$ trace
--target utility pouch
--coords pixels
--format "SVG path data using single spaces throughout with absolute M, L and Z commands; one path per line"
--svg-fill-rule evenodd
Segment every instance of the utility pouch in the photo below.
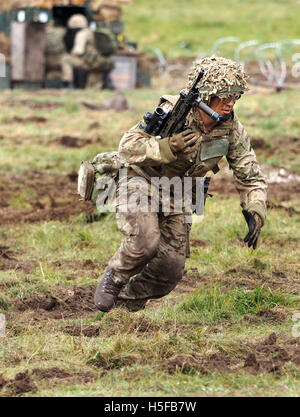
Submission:
M 78 175 L 78 193 L 84 201 L 91 200 L 93 192 L 95 179 L 95 169 L 92 163 L 91 163 L 87 161 L 83 161 L 81 164 Z
M 205 142 L 201 143 L 201 150 L 200 157 L 201 161 L 205 161 L 209 159 L 220 157 L 227 155 L 228 151 L 229 143 L 227 139 L 223 138 L 222 139 L 212 140 L 214 141 Z

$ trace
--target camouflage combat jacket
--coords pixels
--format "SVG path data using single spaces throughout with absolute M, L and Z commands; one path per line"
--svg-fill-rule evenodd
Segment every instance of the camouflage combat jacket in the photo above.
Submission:
M 218 163 L 225 155 L 233 174 L 236 188 L 240 195 L 241 204 L 242 208 L 259 214 L 264 223 L 266 216 L 266 181 L 260 170 L 255 153 L 251 146 L 247 132 L 239 121 L 237 116 L 234 112 L 229 120 L 218 124 L 212 130 L 207 131 L 202 122 L 196 122 L 190 114 L 188 120 L 189 126 L 199 133 L 199 138 L 194 145 L 175 155 L 170 148 L 168 138 L 159 139 L 148 134 L 143 130 L 144 122 L 139 123 L 123 135 L 119 147 L 119 155 L 132 167 L 131 175 L 144 176 L 148 181 L 152 176 L 160 177 L 164 176 L 170 178 L 177 176 L 182 178 L 186 176 L 197 177 L 204 177 L 209 171 L 218 172 Z M 167 112 L 172 109 L 179 96 L 163 96 L 159 104 Z
M 112 58 L 101 55 L 96 46 L 95 39 L 95 35 L 90 28 L 81 29 L 76 35 L 73 48 L 71 52 L 71 56 L 76 60 L 74 66 L 78 66 L 87 71 L 92 71 L 107 72 L 111 71 L 114 67 L 114 62 Z

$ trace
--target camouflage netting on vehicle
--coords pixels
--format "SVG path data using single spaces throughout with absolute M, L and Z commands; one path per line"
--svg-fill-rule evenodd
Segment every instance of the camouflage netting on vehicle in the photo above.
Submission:
M 0 7 L 0 12 L 3 11 L 8 11 L 16 9 L 31 7 L 42 8 L 46 8 L 50 9 L 55 5 L 63 5 L 68 6 L 72 5 L 72 4 L 76 6 L 77 5 L 79 6 L 84 4 L 87 3 L 87 0 L 31 0 L 6 0 L 5 2 L 1 2 Z
M 201 94 L 201 98 L 206 101 L 208 101 L 210 97 L 216 95 L 221 98 L 226 98 L 229 96 L 236 96 L 237 99 L 244 91 L 248 90 L 247 83 L 247 77 L 241 65 L 238 63 L 229 59 L 221 57 L 212 57 L 208 58 L 203 58 L 194 62 L 188 77 L 188 87 L 189 89 L 202 67 L 205 71 L 205 73 L 198 84 L 199 90 Z
M 122 15 L 122 9 L 118 1 L 116 0 L 104 1 L 106 0 L 93 0 L 91 4 L 91 7 L 95 14 L 94 17 L 95 15 L 96 20 L 99 20 L 107 23 L 111 22 L 118 21 L 121 19 Z
M 7 35 L 3 33 L 0 33 L 0 51 L 5 57 L 6 63 L 9 64 L 11 60 L 11 44 L 10 37 Z

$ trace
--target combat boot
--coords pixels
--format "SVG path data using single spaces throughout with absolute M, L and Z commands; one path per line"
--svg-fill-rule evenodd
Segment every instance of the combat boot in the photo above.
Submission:
M 102 89 L 115 90 L 115 86 L 114 85 L 111 77 L 109 73 L 105 73 L 103 74 L 102 83 Z
M 63 88 L 70 89 L 74 89 L 74 85 L 73 82 L 69 81 L 63 81 Z
M 107 312 L 114 308 L 116 304 L 117 298 L 123 286 L 122 284 L 116 284 L 112 278 L 112 273 L 108 266 L 102 279 L 97 286 L 94 298 L 95 305 L 100 311 Z

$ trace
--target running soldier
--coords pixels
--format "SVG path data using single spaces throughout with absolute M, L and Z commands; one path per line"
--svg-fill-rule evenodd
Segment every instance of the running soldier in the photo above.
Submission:
M 145 133 L 145 123 L 141 122 L 123 135 L 119 147 L 119 154 L 128 164 L 127 202 L 139 186 L 143 189 L 146 180 L 149 185 L 153 177 L 166 177 L 170 179 L 176 176 L 183 181 L 185 177 L 204 177 L 209 171 L 218 172 L 218 163 L 225 155 L 233 174 L 244 216 L 249 228 L 249 232 L 245 239 L 249 247 L 256 249 L 260 232 L 266 218 L 266 182 L 258 164 L 255 153 L 250 144 L 248 135 L 233 109 L 236 102 L 247 89 L 246 75 L 239 63 L 220 57 L 211 57 L 195 62 L 189 74 L 188 89 L 192 84 L 202 67 L 205 72 L 198 85 L 200 96 L 211 108 L 223 117 L 223 121 L 217 123 L 197 106 L 193 107 L 188 117 L 188 128 L 163 139 Z M 119 249 L 110 260 L 103 278 L 98 285 L 95 294 L 95 306 L 102 311 L 108 311 L 117 306 L 123 306 L 132 311 L 136 311 L 144 307 L 148 299 L 162 297 L 172 291 L 183 276 L 186 257 L 189 253 L 189 234 L 190 224 L 186 222 L 185 213 L 174 210 L 174 201 L 171 201 L 170 211 L 146 212 L 142 210 L 132 211 L 123 208 L 121 202 L 117 207 L 117 223 L 125 238 Z M 162 96 L 158 105 L 167 112 L 172 109 L 179 96 Z M 146 187 L 145 193 L 149 199 L 152 191 Z M 159 201 L 159 208 L 163 207 Z

